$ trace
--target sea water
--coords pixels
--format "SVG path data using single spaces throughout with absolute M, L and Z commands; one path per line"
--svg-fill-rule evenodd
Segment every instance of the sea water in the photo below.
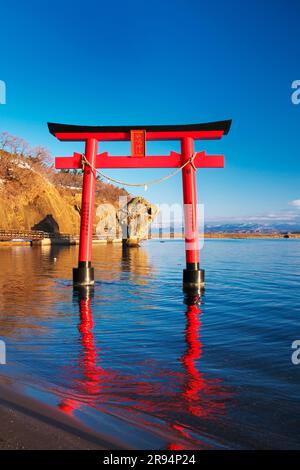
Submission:
M 130 449 L 243 449 L 300 448 L 300 366 L 292 360 L 294 340 L 300 340 L 300 240 L 287 239 L 241 240 L 220 239 L 206 241 L 201 252 L 201 264 L 206 272 L 206 286 L 202 296 L 185 298 L 182 292 L 182 270 L 184 266 L 184 244 L 181 240 L 147 241 L 139 248 L 123 250 L 121 244 L 95 245 L 93 249 L 93 262 L 96 280 L 94 292 L 76 293 L 72 288 L 71 271 L 77 260 L 77 247 L 1 247 L 0 298 L 0 338 L 6 345 L 6 364 L 0 365 L 0 383 L 11 384 L 21 392 L 48 403 Z

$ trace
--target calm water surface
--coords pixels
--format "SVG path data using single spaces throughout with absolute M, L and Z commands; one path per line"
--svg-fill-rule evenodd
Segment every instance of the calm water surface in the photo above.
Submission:
M 163 449 L 256 448 L 300 448 L 300 366 L 291 364 L 292 342 L 300 337 L 300 240 L 214 240 L 206 241 L 202 254 L 202 264 L 206 271 L 206 290 L 198 305 L 195 298 L 184 304 L 181 287 L 184 247 L 182 241 L 150 241 L 125 253 L 116 245 L 94 247 L 94 263 L 97 280 L 93 296 L 81 297 L 74 293 L 70 279 L 71 268 L 76 265 L 77 251 L 76 247 L 27 247 L 1 248 L 0 297 L 0 338 L 6 341 L 8 365 L 0 366 L 0 383 L 11 383 L 22 392 L 58 407 L 62 412 L 73 416 L 129 448 Z

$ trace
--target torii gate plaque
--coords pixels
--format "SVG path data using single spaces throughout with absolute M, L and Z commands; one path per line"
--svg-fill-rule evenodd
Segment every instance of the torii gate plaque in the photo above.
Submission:
M 220 155 L 206 155 L 205 151 L 194 154 L 194 140 L 220 139 L 230 131 L 231 120 L 208 123 L 187 125 L 115 126 L 84 126 L 48 123 L 49 132 L 61 141 L 85 141 L 85 157 L 88 163 L 84 167 L 81 214 L 81 219 L 78 267 L 73 269 L 73 282 L 75 286 L 86 286 L 94 284 L 94 271 L 91 265 L 92 253 L 92 239 L 94 212 L 94 202 L 96 178 L 94 168 L 179 168 L 186 164 L 182 170 L 185 233 L 186 267 L 183 272 L 183 281 L 184 289 L 197 289 L 204 286 L 204 270 L 200 269 L 199 248 L 199 238 L 197 222 L 196 168 L 224 168 L 224 157 Z M 145 147 L 145 142 L 152 140 L 181 140 L 181 153 L 171 152 L 166 156 L 146 156 Z M 107 152 L 97 154 L 98 141 L 131 141 L 131 156 L 109 156 Z M 82 169 L 82 155 L 74 152 L 73 157 L 56 157 L 55 162 L 56 169 Z

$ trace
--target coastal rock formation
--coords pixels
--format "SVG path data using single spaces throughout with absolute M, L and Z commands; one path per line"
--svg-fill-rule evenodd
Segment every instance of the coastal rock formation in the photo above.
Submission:
M 72 234 L 78 234 L 80 226 L 80 214 L 82 177 L 80 172 L 75 173 L 69 172 L 56 172 L 53 168 L 34 160 L 0 150 L 0 228 L 4 230 L 40 230 Z M 97 180 L 95 202 L 95 207 L 105 202 L 118 206 L 119 197 L 128 197 L 128 191 Z
M 121 236 L 119 226 L 117 212 L 118 214 L 118 209 L 112 204 L 107 203 L 103 203 L 98 206 L 96 212 L 97 225 L 96 226 L 96 232 L 98 239 L 105 239 L 112 240 Z
M 81 196 L 82 177 L 80 172 L 57 172 L 52 168 L 32 159 L 0 150 L 0 229 L 5 230 L 40 230 L 53 233 L 59 233 L 78 234 L 80 226 Z M 95 214 L 94 233 L 96 232 L 99 238 L 112 239 L 122 237 L 122 232 L 130 244 L 136 244 L 142 239 L 147 237 L 148 226 L 156 215 L 157 209 L 151 203 L 140 197 L 131 198 L 125 189 L 97 180 L 95 200 Z
M 142 197 L 138 196 L 139 197 L 135 197 L 129 201 L 126 207 L 126 213 L 123 212 L 121 219 L 119 222 L 122 230 L 123 236 L 126 235 L 126 242 L 127 246 L 137 246 L 140 241 L 148 237 L 148 230 L 149 226 L 156 216 L 158 211 L 157 207 Z
M 128 198 L 122 198 L 120 207 L 117 209 L 111 204 L 102 204 L 97 207 L 96 217 L 98 221 L 96 230 L 98 238 L 106 238 L 110 239 L 117 238 L 122 238 L 127 245 L 128 246 L 137 246 L 140 241 L 147 238 L 149 226 L 158 212 L 157 207 L 142 197 L 138 196 L 128 200 Z
M 38 172 L 27 168 L 18 168 L 14 173 L 14 179 L 8 179 L 2 178 L 2 182 L 0 189 L 0 223 L 1 229 L 7 230 L 16 229 L 21 230 L 42 229 L 40 224 L 44 221 L 44 227 L 52 227 L 51 231 L 70 233 L 76 233 L 79 229 L 80 216 L 74 207 L 78 199 L 78 195 L 74 193 L 56 185 Z M 47 221 L 44 219 L 48 217 Z M 50 225 L 50 218 L 52 222 Z

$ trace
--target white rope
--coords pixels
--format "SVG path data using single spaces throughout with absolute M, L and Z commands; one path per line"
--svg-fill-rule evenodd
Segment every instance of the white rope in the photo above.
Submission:
M 127 183 L 113 178 L 96 169 L 86 158 L 85 154 L 81 154 L 82 156 L 82 164 L 83 170 L 85 165 L 87 165 L 91 168 L 93 172 L 100 175 L 107 180 L 120 185 L 124 186 L 139 187 L 144 187 L 147 191 L 147 187 L 151 185 L 157 184 L 161 182 L 169 179 L 176 175 L 180 171 L 187 165 L 191 164 L 195 171 L 196 169 L 194 164 L 194 160 L 197 154 L 193 152 L 193 154 L 182 166 L 178 168 L 174 171 L 158 179 L 153 180 L 143 183 Z

